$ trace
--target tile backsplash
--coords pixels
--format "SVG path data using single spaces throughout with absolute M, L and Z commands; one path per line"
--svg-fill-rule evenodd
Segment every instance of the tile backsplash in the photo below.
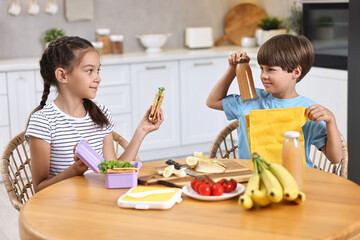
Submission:
M 23 11 L 17 16 L 12 16 L 7 13 L 11 0 L 1 0 L 0 5 L 0 59 L 24 57 L 39 57 L 44 49 L 44 44 L 41 39 L 46 29 L 55 27 L 64 29 L 67 35 L 77 35 L 86 38 L 91 41 L 95 41 L 95 29 L 100 28 L 110 28 L 112 34 L 121 34 L 125 35 L 124 46 L 124 52 L 142 51 L 143 48 L 136 36 L 141 34 L 158 33 L 172 33 L 164 48 L 179 48 L 184 47 L 184 31 L 186 27 L 212 26 L 215 41 L 224 35 L 224 19 L 228 11 L 237 4 L 247 2 L 255 3 L 264 9 L 267 14 L 284 19 L 289 15 L 291 5 L 295 1 L 301 4 L 300 0 L 252 0 L 248 1 L 242 0 L 88 0 L 94 3 L 94 15 L 92 21 L 66 22 L 64 8 L 64 1 L 56 0 L 60 10 L 54 15 L 45 14 L 46 0 L 39 0 L 40 8 L 40 13 L 34 16 L 26 13 L 28 0 L 19 0 Z

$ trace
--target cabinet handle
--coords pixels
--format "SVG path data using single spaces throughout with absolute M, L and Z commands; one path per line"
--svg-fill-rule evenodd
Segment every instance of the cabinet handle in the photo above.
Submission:
M 213 62 L 205 62 L 201 63 L 194 63 L 195 68 L 196 67 L 200 66 L 204 66 L 213 65 Z
M 162 69 L 166 69 L 166 66 L 164 65 L 162 66 L 158 66 L 150 67 L 146 67 L 146 70 L 153 70 Z

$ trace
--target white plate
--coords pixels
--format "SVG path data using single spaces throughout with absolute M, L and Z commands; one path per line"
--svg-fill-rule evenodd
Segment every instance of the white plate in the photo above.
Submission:
M 191 187 L 191 184 L 185 185 L 182 189 L 183 193 L 192 198 L 200 200 L 209 201 L 216 201 L 228 199 L 239 195 L 245 191 L 245 187 L 241 184 L 237 183 L 237 185 L 236 189 L 229 193 L 224 193 L 220 196 L 203 196 L 194 191 Z

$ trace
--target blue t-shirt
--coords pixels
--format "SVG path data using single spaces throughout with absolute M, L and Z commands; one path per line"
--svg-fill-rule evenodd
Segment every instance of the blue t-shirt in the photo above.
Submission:
M 291 99 L 279 99 L 274 97 L 269 93 L 262 89 L 256 89 L 256 93 L 259 98 L 255 101 L 243 103 L 240 95 L 229 95 L 222 100 L 222 106 L 228 120 L 238 119 L 239 123 L 238 154 L 240 159 L 251 159 L 250 154 L 245 115 L 249 114 L 249 110 L 266 109 L 273 109 L 295 107 L 308 107 L 317 103 L 303 96 L 299 96 Z M 309 155 L 311 144 L 315 145 L 318 150 L 325 145 L 327 140 L 327 136 L 326 125 L 324 121 L 316 122 L 308 120 L 302 128 L 305 142 L 306 167 L 313 167 L 313 165 Z

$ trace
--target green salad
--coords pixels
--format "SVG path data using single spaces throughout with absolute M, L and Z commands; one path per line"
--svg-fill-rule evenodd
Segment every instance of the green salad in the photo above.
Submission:
M 135 168 L 135 166 L 129 162 L 125 160 L 122 162 L 121 162 L 117 160 L 104 160 L 103 162 L 98 165 L 100 172 L 104 174 L 107 173 L 107 169 L 120 168 Z

